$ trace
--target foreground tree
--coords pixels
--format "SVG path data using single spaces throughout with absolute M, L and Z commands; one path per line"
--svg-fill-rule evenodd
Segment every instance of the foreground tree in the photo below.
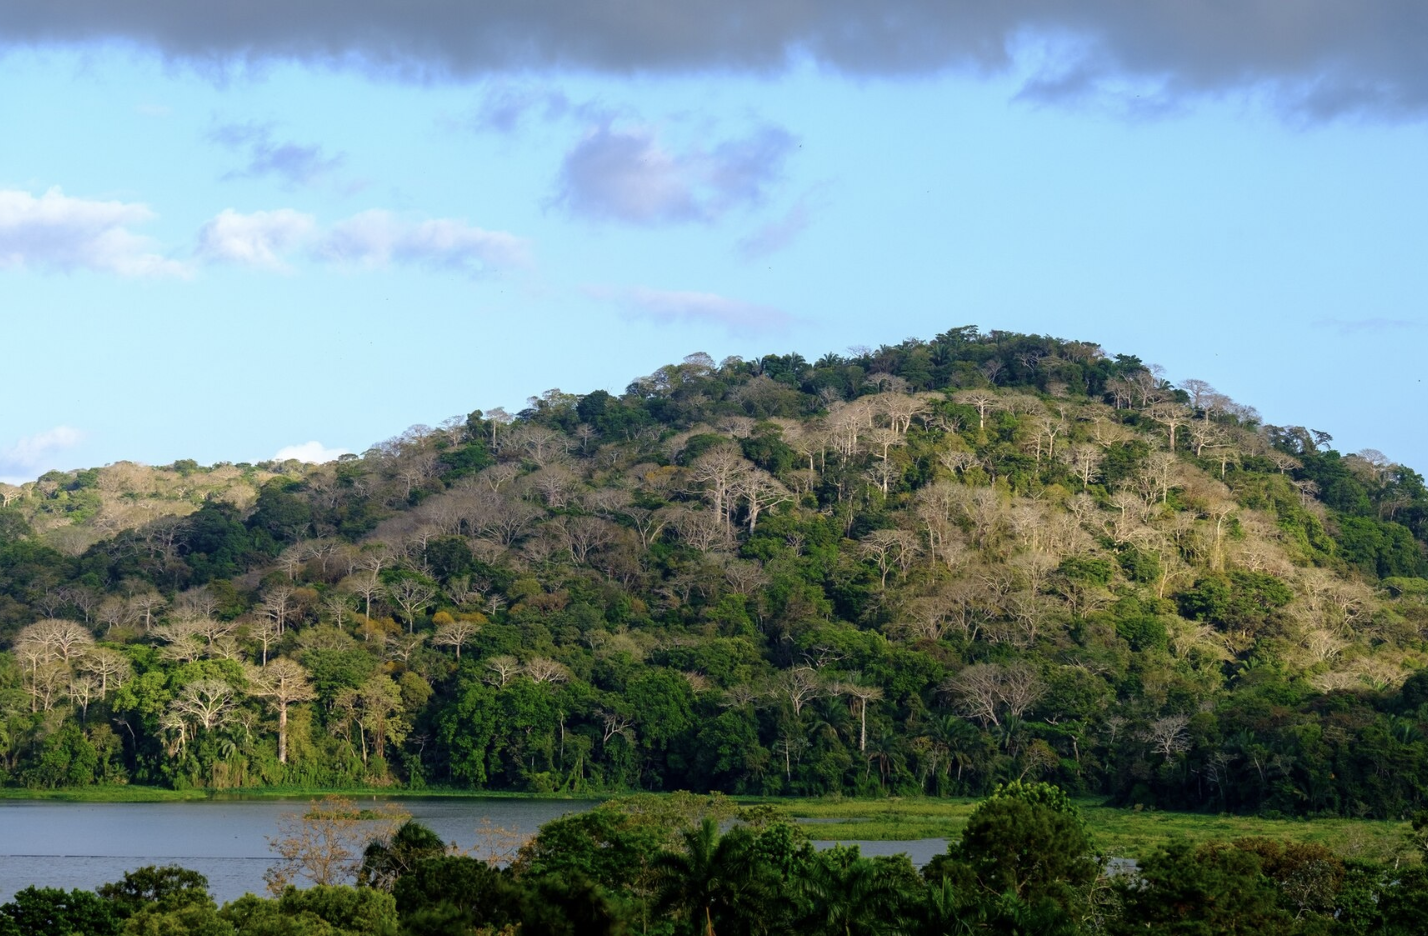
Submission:
M 721 837 L 716 820 L 706 817 L 699 826 L 681 834 L 681 848 L 660 855 L 655 861 L 660 880 L 656 911 L 677 913 L 696 932 L 709 936 L 736 936 L 759 931 L 760 910 L 774 895 L 771 878 L 752 853 L 753 835 L 745 828 L 736 828 Z
M 263 874 L 270 892 L 277 896 L 300 881 L 318 885 L 336 885 L 350 880 L 361 866 L 364 850 L 374 841 L 389 842 L 398 826 L 409 817 L 393 804 L 385 804 L 377 810 L 358 810 L 352 799 L 330 796 L 320 801 L 312 801 L 304 812 L 286 814 L 280 819 L 278 834 L 268 838 L 270 848 L 278 854 L 280 861 Z

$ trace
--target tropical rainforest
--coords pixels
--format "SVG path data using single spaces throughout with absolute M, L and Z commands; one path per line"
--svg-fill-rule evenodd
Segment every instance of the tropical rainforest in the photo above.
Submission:
M 795 354 L 717 361 L 698 353 L 631 382 L 623 394 L 544 392 L 516 415 L 495 408 L 420 427 L 329 464 L 107 465 L 0 490 L 0 781 L 35 789 L 130 783 L 195 788 L 390 786 L 548 792 L 696 790 L 759 795 L 985 795 L 1006 781 L 1042 781 L 1128 805 L 1265 814 L 1407 817 L 1428 804 L 1428 495 L 1420 474 L 1373 451 L 1340 454 L 1325 431 L 1273 425 L 1199 379 L 1172 383 L 1156 368 L 1085 342 L 961 327 L 933 338 L 807 360 Z

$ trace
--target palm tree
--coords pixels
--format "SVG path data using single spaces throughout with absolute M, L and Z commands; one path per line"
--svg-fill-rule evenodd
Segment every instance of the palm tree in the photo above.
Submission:
M 905 869 L 892 859 L 862 858 L 855 847 L 835 847 L 820 853 L 807 870 L 804 882 L 804 896 L 809 908 L 801 931 L 841 936 L 901 933 L 907 905 L 912 902 L 911 888 L 921 889 L 921 880 L 904 857 Z
M 753 835 L 747 829 L 737 828 L 722 836 L 714 819 L 706 817 L 699 827 L 682 832 L 683 848 L 678 851 L 661 853 L 654 862 L 660 881 L 656 912 L 678 912 L 688 920 L 690 931 L 705 936 L 717 936 L 716 929 L 725 936 L 739 936 L 762 932 L 760 908 L 775 895 L 769 870 L 752 851 Z
M 359 884 L 387 891 L 391 890 L 397 878 L 413 869 L 422 859 L 445 856 L 447 847 L 438 834 L 416 820 L 408 820 L 394 833 L 389 841 L 375 840 L 368 844 L 363 853 L 363 860 L 358 873 Z

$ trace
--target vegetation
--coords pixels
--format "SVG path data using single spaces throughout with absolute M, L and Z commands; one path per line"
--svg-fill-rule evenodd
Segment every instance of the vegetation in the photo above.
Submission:
M 962 328 L 931 339 L 807 361 L 796 355 L 717 362 L 698 354 L 631 383 L 624 394 L 545 392 L 519 414 L 476 411 L 435 428 L 421 426 L 332 465 L 113 467 L 60 473 L 0 495 L 0 779 L 28 790 L 143 784 L 182 790 L 377 787 L 554 793 L 687 789 L 749 795 L 982 796 L 1006 782 L 1044 780 L 1125 806 L 1290 816 L 1407 818 L 1428 803 L 1428 578 L 1428 492 L 1420 475 L 1371 451 L 1342 456 L 1323 431 L 1262 425 L 1254 411 L 1195 379 L 1173 384 L 1132 356 L 1108 356 L 1092 343 Z
M 179 867 L 141 868 L 92 892 L 30 887 L 0 907 L 0 935 L 46 936 L 177 933 L 209 936 L 544 936 L 551 934 L 894 936 L 977 934 L 1267 933 L 1300 936 L 1421 933 L 1428 878 L 1423 866 L 1344 859 L 1323 846 L 1263 837 L 1163 843 L 1134 867 L 1112 867 L 1078 808 L 1054 785 L 1019 781 L 1001 786 L 972 810 L 963 835 L 920 871 L 904 856 L 868 858 L 848 846 L 816 850 L 781 810 L 761 805 L 738 810 L 721 796 L 632 797 L 549 822 L 508 861 L 454 853 L 429 830 L 412 821 L 369 834 L 365 848 L 345 828 L 336 851 L 327 833 L 334 817 L 360 823 L 349 801 L 316 804 L 301 818 L 308 828 L 290 828 L 273 841 L 281 857 L 270 899 L 249 895 L 219 908 L 209 896 L 203 876 Z M 287 881 L 295 846 L 305 870 L 303 890 Z M 1428 841 L 1428 812 L 1414 819 L 1414 848 Z

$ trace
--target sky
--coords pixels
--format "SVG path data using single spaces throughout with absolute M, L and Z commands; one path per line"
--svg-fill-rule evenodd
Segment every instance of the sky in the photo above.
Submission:
M 1373 448 L 1420 471 L 1428 470 L 1428 435 L 1419 430 L 1428 285 L 1428 8 L 1418 0 L 1080 0 L 885 0 L 495 2 L 356 0 L 18 0 L 0 5 L 0 481 L 127 460 L 153 464 L 331 457 L 476 408 L 517 410 L 545 390 L 620 392 L 630 381 L 695 352 L 750 357 L 795 351 L 810 359 L 970 325 L 1084 340 L 1161 365 L 1172 382 L 1198 377 L 1274 422 L 1329 431 L 1342 452 Z

